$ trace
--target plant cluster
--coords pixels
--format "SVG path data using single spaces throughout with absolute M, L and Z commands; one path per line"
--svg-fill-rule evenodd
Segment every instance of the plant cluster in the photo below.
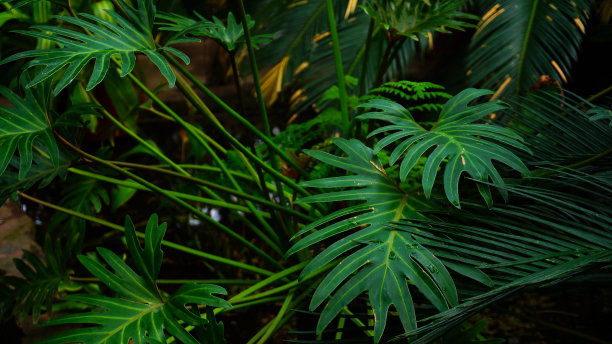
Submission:
M 225 343 L 224 329 L 240 331 L 215 319 L 243 311 L 273 314 L 241 342 L 267 343 L 286 326 L 294 331 L 286 337 L 299 342 L 428 342 L 442 338 L 444 342 L 466 343 L 480 338 L 487 321 L 470 324 L 465 322 L 481 309 L 524 288 L 550 286 L 578 277 L 585 279 L 607 272 L 612 262 L 611 162 L 612 110 L 599 102 L 610 88 L 588 99 L 559 87 L 569 79 L 592 7 L 591 1 L 482 1 L 477 4 L 444 0 L 263 1 L 246 5 L 240 0 L 224 20 L 202 13 L 190 14 L 154 0 L 72 1 L 25 0 L 1 2 L 0 31 L 5 37 L 23 37 L 20 43 L 0 38 L 2 78 L 0 116 L 0 204 L 10 198 L 52 210 L 43 227 L 44 256 L 27 252 L 14 262 L 22 276 L 0 276 L 0 314 L 45 325 L 71 324 L 70 329 L 44 339 L 40 343 Z M 439 36 L 472 35 L 464 67 L 466 77 L 455 91 L 434 83 L 402 80 L 407 66 L 437 43 Z M 227 55 L 238 111 L 187 68 L 191 59 L 185 48 L 214 40 Z M 303 119 L 272 134 L 271 106 L 284 106 Z M 166 90 L 176 88 L 187 106 L 163 98 Z M 228 122 L 248 132 L 241 138 L 230 131 Z M 296 326 L 307 315 L 314 315 L 317 323 Z M 254 92 L 248 93 L 244 75 L 251 73 Z M 162 85 L 151 85 L 152 74 L 161 74 Z M 247 106 L 251 93 L 257 100 L 256 111 Z

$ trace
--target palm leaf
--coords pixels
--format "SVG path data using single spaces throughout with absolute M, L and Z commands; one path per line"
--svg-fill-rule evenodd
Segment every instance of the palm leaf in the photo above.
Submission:
M 204 304 L 210 306 L 228 308 L 231 304 L 211 294 L 226 294 L 225 290 L 217 285 L 189 283 L 183 285 L 173 294 L 165 297 L 156 284 L 162 260 L 161 242 L 166 228 L 165 224 L 157 225 L 157 215 L 152 215 L 145 230 L 145 245 L 143 249 L 137 239 L 134 226 L 128 216 L 125 223 L 126 240 L 134 263 L 142 275 L 138 275 L 120 258 L 108 249 L 98 248 L 98 252 L 103 260 L 112 268 L 112 272 L 98 259 L 82 255 L 78 257 L 82 264 L 103 283 L 111 288 L 119 296 L 114 298 L 98 295 L 69 295 L 66 299 L 89 305 L 95 308 L 104 310 L 69 315 L 49 321 L 45 325 L 70 324 L 94 324 L 98 326 L 74 329 L 47 338 L 38 343 L 62 343 L 69 342 L 98 343 L 128 343 L 165 342 L 165 330 L 183 343 L 199 343 L 182 326 L 180 321 L 190 325 L 203 325 L 206 320 L 196 316 L 184 306 L 189 303 Z
M 509 117 L 508 125 L 523 137 L 533 152 L 533 156 L 521 156 L 528 163 L 536 166 L 543 163 L 552 163 L 560 165 L 570 165 L 596 156 L 609 154 L 610 147 L 612 147 L 612 128 L 603 121 L 595 120 L 591 117 L 594 112 L 604 113 L 611 110 L 601 107 L 597 107 L 585 99 L 566 90 L 562 93 L 544 90 L 536 90 L 523 97 L 517 97 L 510 99 L 510 103 L 514 105 Z
M 397 103 L 386 100 L 372 100 L 361 107 L 378 109 L 382 112 L 370 112 L 359 116 L 360 119 L 375 119 L 392 123 L 373 131 L 370 136 L 389 131 L 394 132 L 380 140 L 373 151 L 377 152 L 400 139 L 409 137 L 398 144 L 391 154 L 390 165 L 394 164 L 405 154 L 400 167 L 400 177 L 403 181 L 421 156 L 432 149 L 424 169 L 422 181 L 425 194 L 429 199 L 438 170 L 443 160 L 448 159 L 444 172 L 444 187 L 447 198 L 455 207 L 460 207 L 458 185 L 462 173 L 466 172 L 474 179 L 486 182 L 491 178 L 496 186 L 504 186 L 504 181 L 490 160 L 497 160 L 525 174 L 530 173 L 521 160 L 511 151 L 503 147 L 500 143 L 525 151 L 530 150 L 521 143 L 522 138 L 512 131 L 495 125 L 476 124 L 473 123 L 494 112 L 508 107 L 499 101 L 485 103 L 469 106 L 471 102 L 482 96 L 494 93 L 488 90 L 466 89 L 448 101 L 442 110 L 437 121 L 429 131 L 424 128 L 415 121 L 409 111 Z M 477 184 L 479 191 L 489 206 L 492 204 L 492 197 L 488 185 Z
M 403 231 L 397 231 L 387 228 L 389 224 L 400 219 L 418 217 L 415 207 L 423 207 L 416 197 L 405 193 L 389 180 L 372 150 L 357 140 L 333 139 L 334 143 L 349 156 L 341 157 L 318 151 L 308 151 L 308 154 L 324 162 L 356 174 L 350 176 L 326 178 L 303 183 L 303 185 L 318 188 L 357 187 L 361 188 L 325 193 L 304 198 L 301 203 L 361 200 L 365 202 L 332 213 L 304 227 L 299 234 L 304 234 L 320 226 L 324 227 L 300 240 L 287 253 L 292 254 L 336 235 L 353 230 L 358 230 L 338 240 L 311 261 L 302 272 L 302 278 L 340 256 L 346 256 L 325 278 L 317 288 L 310 303 L 310 309 L 314 310 L 331 295 L 322 311 L 317 327 L 317 333 L 321 333 L 343 308 L 362 292 L 367 291 L 375 315 L 374 336 L 376 342 L 380 341 L 386 322 L 388 309 L 393 304 L 406 331 L 416 327 L 414 307 L 407 281 L 413 284 L 439 309 L 444 310 L 458 303 L 455 286 L 443 264 L 410 235 Z
M 59 20 L 76 26 L 91 33 L 91 36 L 67 28 L 44 25 L 37 25 L 32 27 L 40 31 L 17 31 L 25 35 L 49 40 L 57 44 L 60 48 L 25 51 L 15 54 L 3 60 L 1 64 L 25 58 L 35 58 L 29 62 L 28 67 L 39 66 L 45 67 L 26 87 L 31 87 L 57 74 L 63 69 L 66 69 L 54 89 L 54 96 L 71 83 L 86 66 L 90 61 L 95 59 L 93 70 L 86 89 L 91 90 L 103 80 L 110 67 L 112 55 L 119 55 L 121 59 L 121 76 L 125 76 L 133 70 L 136 61 L 135 52 L 143 53 L 156 65 L 173 88 L 176 78 L 167 61 L 158 51 L 152 33 L 151 21 L 155 14 L 155 9 L 151 1 L 140 0 L 138 11 L 126 5 L 124 7 L 133 24 L 114 12 L 106 12 L 116 23 L 84 13 L 78 18 L 63 16 L 54 16 Z M 185 63 L 189 63 L 187 56 L 175 49 L 168 47 L 162 47 L 180 57 Z
M 566 82 L 570 75 L 571 64 L 576 59 L 584 28 L 590 10 L 591 0 L 569 1 L 557 0 L 551 1 L 494 0 L 482 2 L 483 17 L 470 45 L 471 52 L 468 58 L 468 74 L 470 84 L 494 90 L 503 86 L 500 90 L 500 96 L 527 91 L 543 75 L 550 75 L 554 79 Z
M 461 212 L 439 213 L 430 213 L 431 220 L 405 222 L 397 226 L 413 235 L 445 262 L 452 253 L 459 260 L 485 270 L 494 279 L 496 288 L 489 291 L 469 291 L 475 295 L 451 310 L 443 312 L 428 319 L 431 323 L 396 339 L 404 339 L 415 334 L 420 336 L 416 342 L 423 343 L 432 340 L 483 307 L 527 286 L 547 286 L 564 281 L 597 266 L 604 266 L 612 261 L 612 210 L 601 206 L 612 201 L 609 191 L 612 187 L 612 176 L 607 169 L 599 167 L 599 172 L 584 173 L 580 170 L 557 171 L 549 177 L 532 180 L 532 185 L 504 186 L 512 196 L 513 204 L 497 206 L 490 210 L 476 203 L 466 204 Z M 587 171 L 595 165 L 581 168 Z

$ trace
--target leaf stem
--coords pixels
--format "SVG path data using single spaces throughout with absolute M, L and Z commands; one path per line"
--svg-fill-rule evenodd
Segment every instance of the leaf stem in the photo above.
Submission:
M 248 20 L 243 0 L 239 0 L 241 16 L 248 54 L 256 92 L 260 109 L 265 134 L 268 138 L 272 137 L 268 115 L 264 97 L 263 96 L 256 58 L 251 38 Z M 279 162 L 274 151 L 277 145 L 272 142 L 267 144 L 270 149 L 270 160 L 274 169 L 279 169 Z M 277 193 L 280 204 L 287 204 L 284 194 L 282 184 L 278 179 L 276 179 Z
M 275 177 L 281 179 L 286 184 L 304 195 L 308 195 L 309 193 L 290 179 L 281 174 L 263 161 L 257 156 L 254 154 L 223 128 L 216 118 L 200 99 L 194 98 L 198 96 L 193 92 L 189 93 L 185 92 L 185 94 L 188 98 L 196 107 L 210 118 L 213 124 L 237 149 L 259 165 L 265 170 L 270 173 Z M 175 113 L 132 74 L 128 74 L 132 81 L 156 103 L 162 107 L 167 113 L 171 114 L 173 113 L 179 123 L 184 121 L 177 115 Z M 186 86 L 181 81 L 181 77 L 177 74 L 177 85 L 181 88 Z
M 341 114 L 342 128 L 344 137 L 348 137 L 349 135 L 350 116 L 348 106 L 348 100 L 345 82 L 345 78 L 343 68 L 343 63 L 341 55 L 339 39 L 336 24 L 336 22 L 332 0 L 326 0 L 327 13 L 330 32 L 332 40 L 332 44 L 334 55 L 335 66 L 337 77 Z
M 166 246 L 191 255 L 244 269 L 253 272 L 269 276 L 275 275 L 270 271 L 222 257 L 207 253 L 178 244 L 166 240 L 162 240 L 162 245 Z M 22 192 L 18 191 L 18 195 L 28 200 L 44 206 L 67 214 L 73 216 L 119 231 L 125 231 L 124 227 L 95 217 L 84 214 L 47 202 L 26 194 Z M 141 238 L 145 238 L 145 234 L 137 231 L 136 235 Z
M 152 166 L 138 164 L 134 163 L 114 161 L 110 161 L 115 165 L 135 168 L 153 171 L 159 173 L 165 174 L 190 181 L 194 183 L 204 185 L 235 196 L 247 200 L 262 204 L 280 211 L 284 211 L 292 215 L 308 221 L 312 221 L 312 218 L 304 214 L 287 207 L 281 205 L 262 198 L 257 197 L 247 193 L 242 192 L 207 181 L 191 176 L 187 176 L 179 173 Z
M 101 159 L 82 150 L 69 142 L 56 132 L 55 133 L 57 138 L 64 144 L 71 149 L 88 159 L 106 166 L 118 172 L 127 176 L 135 181 L 160 194 L 170 199 L 179 205 L 188 210 L 196 216 L 221 230 L 258 254 L 269 262 L 278 267 L 283 268 L 283 266 L 275 259 L 249 241 L 226 226 L 216 221 L 193 206 L 172 194 L 152 183 L 134 174 L 129 171 L 103 159 Z
M 263 141 L 289 164 L 299 172 L 304 178 L 308 178 L 308 173 L 283 150 L 276 145 L 271 139 L 254 126 L 245 118 L 240 115 L 211 91 L 172 56 L 166 52 L 163 52 L 164 56 L 170 61 L 173 66 L 177 69 L 190 81 L 199 89 L 219 105 L 230 115 L 241 123 Z M 232 135 L 221 127 L 221 132 L 230 142 L 235 143 L 237 142 Z M 212 116 L 211 121 L 218 123 L 211 111 L 207 109 L 203 111 L 208 117 Z M 288 183 L 283 180 L 286 185 Z M 236 147 L 240 150 L 242 148 Z

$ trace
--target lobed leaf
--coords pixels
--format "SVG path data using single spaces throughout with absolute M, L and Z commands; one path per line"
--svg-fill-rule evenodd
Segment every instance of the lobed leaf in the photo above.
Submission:
M 363 292 L 367 290 L 375 317 L 374 334 L 375 342 L 379 341 L 385 328 L 388 310 L 393 304 L 406 331 L 416 328 L 416 320 L 413 302 L 408 285 L 409 280 L 439 309 L 444 310 L 458 303 L 456 288 L 448 272 L 442 263 L 409 234 L 390 228 L 390 224 L 401 219 L 421 217 L 415 210 L 423 205 L 415 196 L 407 194 L 386 177 L 384 170 L 372 150 L 359 141 L 338 138 L 332 140 L 347 156 L 341 157 L 318 151 L 307 151 L 309 155 L 333 166 L 352 172 L 356 175 L 315 180 L 301 183 L 305 186 L 321 188 L 351 187 L 347 190 L 327 192 L 303 198 L 299 202 L 343 201 L 360 200 L 364 202 L 332 213 L 304 227 L 297 235 L 306 234 L 318 227 L 323 227 L 307 235 L 286 252 L 289 255 L 340 234 L 353 233 L 339 239 L 312 260 L 301 273 L 302 278 L 339 257 L 344 257 L 339 264 L 329 272 L 317 288 L 310 303 L 310 309 L 314 310 L 330 296 L 323 309 L 317 325 L 317 333 L 321 333 L 346 305 Z
M 136 60 L 135 53 L 143 53 L 157 66 L 172 88 L 175 84 L 176 78 L 167 61 L 157 50 L 152 31 L 152 22 L 155 15 L 155 11 L 151 1 L 139 0 L 138 11 L 121 1 L 131 22 L 114 12 L 107 12 L 114 22 L 109 21 L 86 13 L 81 13 L 78 18 L 63 16 L 55 16 L 55 18 L 80 28 L 91 35 L 85 34 L 68 28 L 43 25 L 32 26 L 39 31 L 16 31 L 25 35 L 49 40 L 57 44 L 59 48 L 34 50 L 21 52 L 8 57 L 0 62 L 2 64 L 25 58 L 33 58 L 26 67 L 45 66 L 26 87 L 31 87 L 64 71 L 53 91 L 54 97 L 70 84 L 91 61 L 95 60 L 92 73 L 87 84 L 87 91 L 91 90 L 103 80 L 109 70 L 112 56 L 118 55 L 121 60 L 121 76 L 125 76 L 133 70 Z
M 98 309 L 91 312 L 67 315 L 47 322 L 46 325 L 70 324 L 80 323 L 85 324 L 93 324 L 97 326 L 73 329 L 47 338 L 38 343 L 62 343 L 71 342 L 94 343 L 136 343 L 165 342 L 167 332 L 183 343 L 198 344 L 197 340 L 184 329 L 180 321 L 190 325 L 202 325 L 207 321 L 196 316 L 186 308 L 186 304 L 204 304 L 209 306 L 227 308 L 231 307 L 230 303 L 212 294 L 227 294 L 223 288 L 215 285 L 190 283 L 184 284 L 173 294 L 167 297 L 158 289 L 155 281 L 160 269 L 163 254 L 161 244 L 166 225 L 157 225 L 157 215 L 152 215 L 149 221 L 145 233 L 145 245 L 144 250 L 138 243 L 133 223 L 127 217 L 125 228 L 128 247 L 136 265 L 145 277 L 137 274 L 120 258 L 108 249 L 97 248 L 102 261 L 85 256 L 78 256 L 83 265 L 104 284 L 111 288 L 119 297 L 114 298 L 98 295 L 69 295 L 66 299 L 83 303 Z M 108 264 L 113 271 L 109 270 L 104 263 Z
M 510 150 L 503 146 L 508 146 L 525 151 L 530 151 L 522 142 L 522 138 L 511 130 L 492 124 L 475 124 L 475 122 L 490 114 L 508 108 L 503 102 L 495 101 L 473 105 L 469 104 L 478 98 L 494 93 L 488 90 L 466 89 L 447 101 L 440 113 L 438 120 L 429 131 L 414 120 L 407 109 L 392 101 L 380 99 L 371 100 L 360 107 L 376 109 L 381 111 L 368 113 L 358 116 L 359 119 L 375 119 L 391 123 L 372 132 L 370 136 L 388 132 L 392 133 L 381 139 L 375 147 L 375 153 L 401 139 L 391 154 L 390 165 L 403 158 L 400 167 L 400 177 L 403 181 L 420 158 L 430 152 L 423 171 L 422 182 L 424 193 L 429 199 L 439 169 L 443 161 L 447 160 L 444 171 L 444 189 L 449 202 L 460 208 L 458 186 L 461 174 L 465 172 L 477 181 L 484 182 L 492 180 L 494 185 L 503 187 L 504 181 L 491 161 L 495 159 L 522 173 L 529 174 L 528 169 L 521 160 Z M 488 205 L 492 205 L 492 198 L 488 184 L 477 183 L 478 190 Z M 501 194 L 506 197 L 504 190 L 500 189 Z

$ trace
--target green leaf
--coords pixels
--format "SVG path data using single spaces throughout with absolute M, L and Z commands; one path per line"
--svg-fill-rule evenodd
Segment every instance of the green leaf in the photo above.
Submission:
M 443 161 L 447 160 L 444 172 L 444 187 L 447 198 L 455 207 L 460 207 L 458 185 L 462 173 L 466 172 L 477 181 L 488 182 L 490 178 L 496 186 L 504 186 L 504 181 L 491 160 L 496 160 L 505 164 L 522 173 L 529 174 L 528 169 L 521 160 L 510 150 L 502 145 L 506 145 L 520 150 L 529 151 L 520 136 L 508 129 L 492 124 L 479 124 L 475 122 L 490 114 L 508 108 L 505 104 L 495 101 L 469 106 L 471 102 L 482 96 L 494 93 L 487 90 L 467 89 L 447 101 L 439 116 L 438 120 L 431 129 L 427 130 L 417 123 L 403 106 L 388 100 L 372 100 L 360 107 L 382 110 L 378 112 L 370 112 L 359 116 L 358 119 L 375 119 L 393 123 L 370 132 L 370 136 L 386 132 L 392 132 L 379 141 L 375 147 L 375 152 L 403 139 L 395 148 L 391 154 L 390 164 L 392 165 L 403 157 L 400 167 L 400 178 L 404 180 L 421 156 L 431 151 L 424 167 L 422 182 L 425 195 L 430 198 L 438 170 Z M 490 207 L 492 203 L 492 197 L 488 186 L 478 182 L 478 190 Z M 500 188 L 501 195 L 506 196 L 504 191 Z
M 33 151 L 33 163 L 31 168 L 23 178 L 20 178 L 18 172 L 13 172 L 19 170 L 19 165 L 17 157 L 13 157 L 10 164 L 12 167 L 5 171 L 0 177 L 0 203 L 2 203 L 14 192 L 19 190 L 23 191 L 35 186 L 38 182 L 38 188 L 42 188 L 48 185 L 57 177 L 64 179 L 66 178 L 67 170 L 71 163 L 71 161 L 65 152 L 60 151 L 59 158 L 59 164 L 56 168 L 48 158 L 47 150 L 40 147 L 41 151 Z
M 33 324 L 37 323 L 41 314 L 45 311 L 50 315 L 52 308 L 52 304 L 56 297 L 60 285 L 71 283 L 69 279 L 69 271 L 66 267 L 66 263 L 72 252 L 72 248 L 69 244 L 64 246 L 64 241 L 57 238 L 54 242 L 47 234 L 44 245 L 44 261 L 31 252 L 24 250 L 24 259 L 13 259 L 16 266 L 23 278 L 8 276 L 0 276 L 0 289 L 10 290 L 0 301 L 0 313 L 12 309 L 19 321 L 23 321 L 26 315 L 31 314 Z
M 213 21 L 208 20 L 197 13 L 195 13 L 199 21 L 186 17 L 172 13 L 168 14 L 159 14 L 158 18 L 165 20 L 161 25 L 160 30 L 171 31 L 178 32 L 169 42 L 190 42 L 194 40 L 189 38 L 185 35 L 200 36 L 206 36 L 215 39 L 229 51 L 235 51 L 238 44 L 243 43 L 244 29 L 242 23 L 236 21 L 231 10 L 228 14 L 226 26 L 219 18 L 213 16 Z M 268 43 L 271 39 L 272 35 L 254 35 L 252 38 L 255 48 L 259 45 Z M 247 14 L 247 21 L 249 30 L 256 24 Z
M 464 1 L 454 1 L 434 0 L 430 1 L 414 0 L 379 0 L 375 1 L 368 1 L 362 7 L 368 16 L 375 20 L 377 24 L 383 26 L 385 30 L 398 35 L 406 36 L 415 40 L 419 40 L 419 35 L 424 35 L 436 31 L 446 33 L 450 33 L 449 29 L 455 29 L 463 31 L 465 27 L 474 27 L 466 20 L 476 20 L 479 18 L 470 14 L 461 12 L 460 9 L 464 5 Z
M 103 248 L 97 248 L 102 260 L 82 255 L 78 258 L 84 266 L 105 285 L 112 289 L 119 296 L 114 298 L 98 295 L 69 295 L 65 299 L 86 304 L 98 309 L 92 312 L 73 314 L 49 321 L 45 325 L 72 324 L 94 324 L 98 326 L 73 329 L 44 339 L 40 343 L 63 343 L 76 341 L 86 343 L 128 343 L 165 342 L 167 332 L 181 342 L 197 344 L 197 340 L 186 331 L 180 321 L 190 325 L 203 325 L 206 320 L 196 316 L 186 308 L 186 304 L 202 304 L 210 306 L 227 308 L 232 307 L 228 302 L 212 294 L 227 294 L 222 287 L 209 284 L 188 283 L 183 285 L 173 294 L 166 297 L 158 288 L 155 281 L 161 266 L 163 255 L 160 245 L 167 225 L 157 225 L 157 215 L 152 215 L 149 221 L 145 233 L 145 245 L 144 250 L 138 243 L 133 223 L 127 217 L 125 228 L 128 247 L 135 264 L 142 274 L 138 276 L 124 261 L 111 251 Z M 103 262 L 109 265 L 113 271 L 109 270 Z
M 357 175 L 320 179 L 301 183 L 305 186 L 321 188 L 350 187 L 342 191 L 329 192 L 300 199 L 305 203 L 359 200 L 365 201 L 334 212 L 304 227 L 298 235 L 306 233 L 318 227 L 323 227 L 300 240 L 288 251 L 289 255 L 334 236 L 351 231 L 355 232 L 339 239 L 311 261 L 300 274 L 302 278 L 341 256 L 347 255 L 325 278 L 317 288 L 309 305 L 313 311 L 331 295 L 322 312 L 317 327 L 317 333 L 321 333 L 345 306 L 361 293 L 367 290 L 375 316 L 374 334 L 376 343 L 380 340 L 386 323 L 388 309 L 393 304 L 406 331 L 416 328 L 415 310 L 407 281 L 412 283 L 441 311 L 458 303 L 456 288 L 443 264 L 417 241 L 405 232 L 391 229 L 389 225 L 401 219 L 420 217 L 416 212 L 417 207 L 424 207 L 415 196 L 407 194 L 387 178 L 381 165 L 373 151 L 358 140 L 339 139 L 332 140 L 341 150 L 347 153 L 348 157 L 341 157 L 318 151 L 308 151 L 309 155 L 333 166 L 352 172 Z
M 471 41 L 467 76 L 471 85 L 492 89 L 499 89 L 501 96 L 512 94 L 519 92 L 524 93 L 544 75 L 550 76 L 554 79 L 563 82 L 570 78 L 571 64 L 578 58 L 578 52 L 591 6 L 591 1 L 587 0 L 568 1 L 562 0 L 545 1 L 541 0 L 526 1 L 518 0 L 487 0 L 479 3 L 484 15 Z
M 37 25 L 32 27 L 40 31 L 17 31 L 25 35 L 49 40 L 57 44 L 60 48 L 25 51 L 15 54 L 3 60 L 0 64 L 24 58 L 35 58 L 28 63 L 28 68 L 35 66 L 45 66 L 26 87 L 31 87 L 57 74 L 63 69 L 65 70 L 54 89 L 53 95 L 55 96 L 75 79 L 91 60 L 96 60 L 87 87 L 88 92 L 103 80 L 110 67 L 112 55 L 118 55 L 121 59 L 121 77 L 126 75 L 134 69 L 136 58 L 134 53 L 139 52 L 144 54 L 156 65 L 167 80 L 171 88 L 177 79 L 165 58 L 157 51 L 149 21 L 155 16 L 154 7 L 150 1 L 140 0 L 137 15 L 134 9 L 124 4 L 128 15 L 134 24 L 114 12 L 106 12 L 115 21 L 113 22 L 85 13 L 81 13 L 78 18 L 63 16 L 55 16 L 55 18 L 81 28 L 85 31 L 91 33 L 91 36 L 67 28 L 44 25 Z
M 208 307 L 206 310 L 206 316 L 208 323 L 203 331 L 204 343 L 211 344 L 226 344 L 226 341 L 224 337 L 224 326 L 223 322 L 217 322 L 212 308 Z
M 25 98 L 22 98 L 6 87 L 0 85 L 0 94 L 12 104 L 12 108 L 0 106 L 0 175 L 5 171 L 12 159 L 16 149 L 19 153 L 20 158 L 19 169 L 19 180 L 24 178 L 32 166 L 33 152 L 32 150 L 34 146 L 42 144 L 46 149 L 50 159 L 55 167 L 59 167 L 59 150 L 53 134 L 53 130 L 48 120 L 46 110 L 47 106 L 46 102 L 48 98 L 45 84 L 38 88 L 25 90 Z M 22 82 L 28 79 L 22 78 Z

